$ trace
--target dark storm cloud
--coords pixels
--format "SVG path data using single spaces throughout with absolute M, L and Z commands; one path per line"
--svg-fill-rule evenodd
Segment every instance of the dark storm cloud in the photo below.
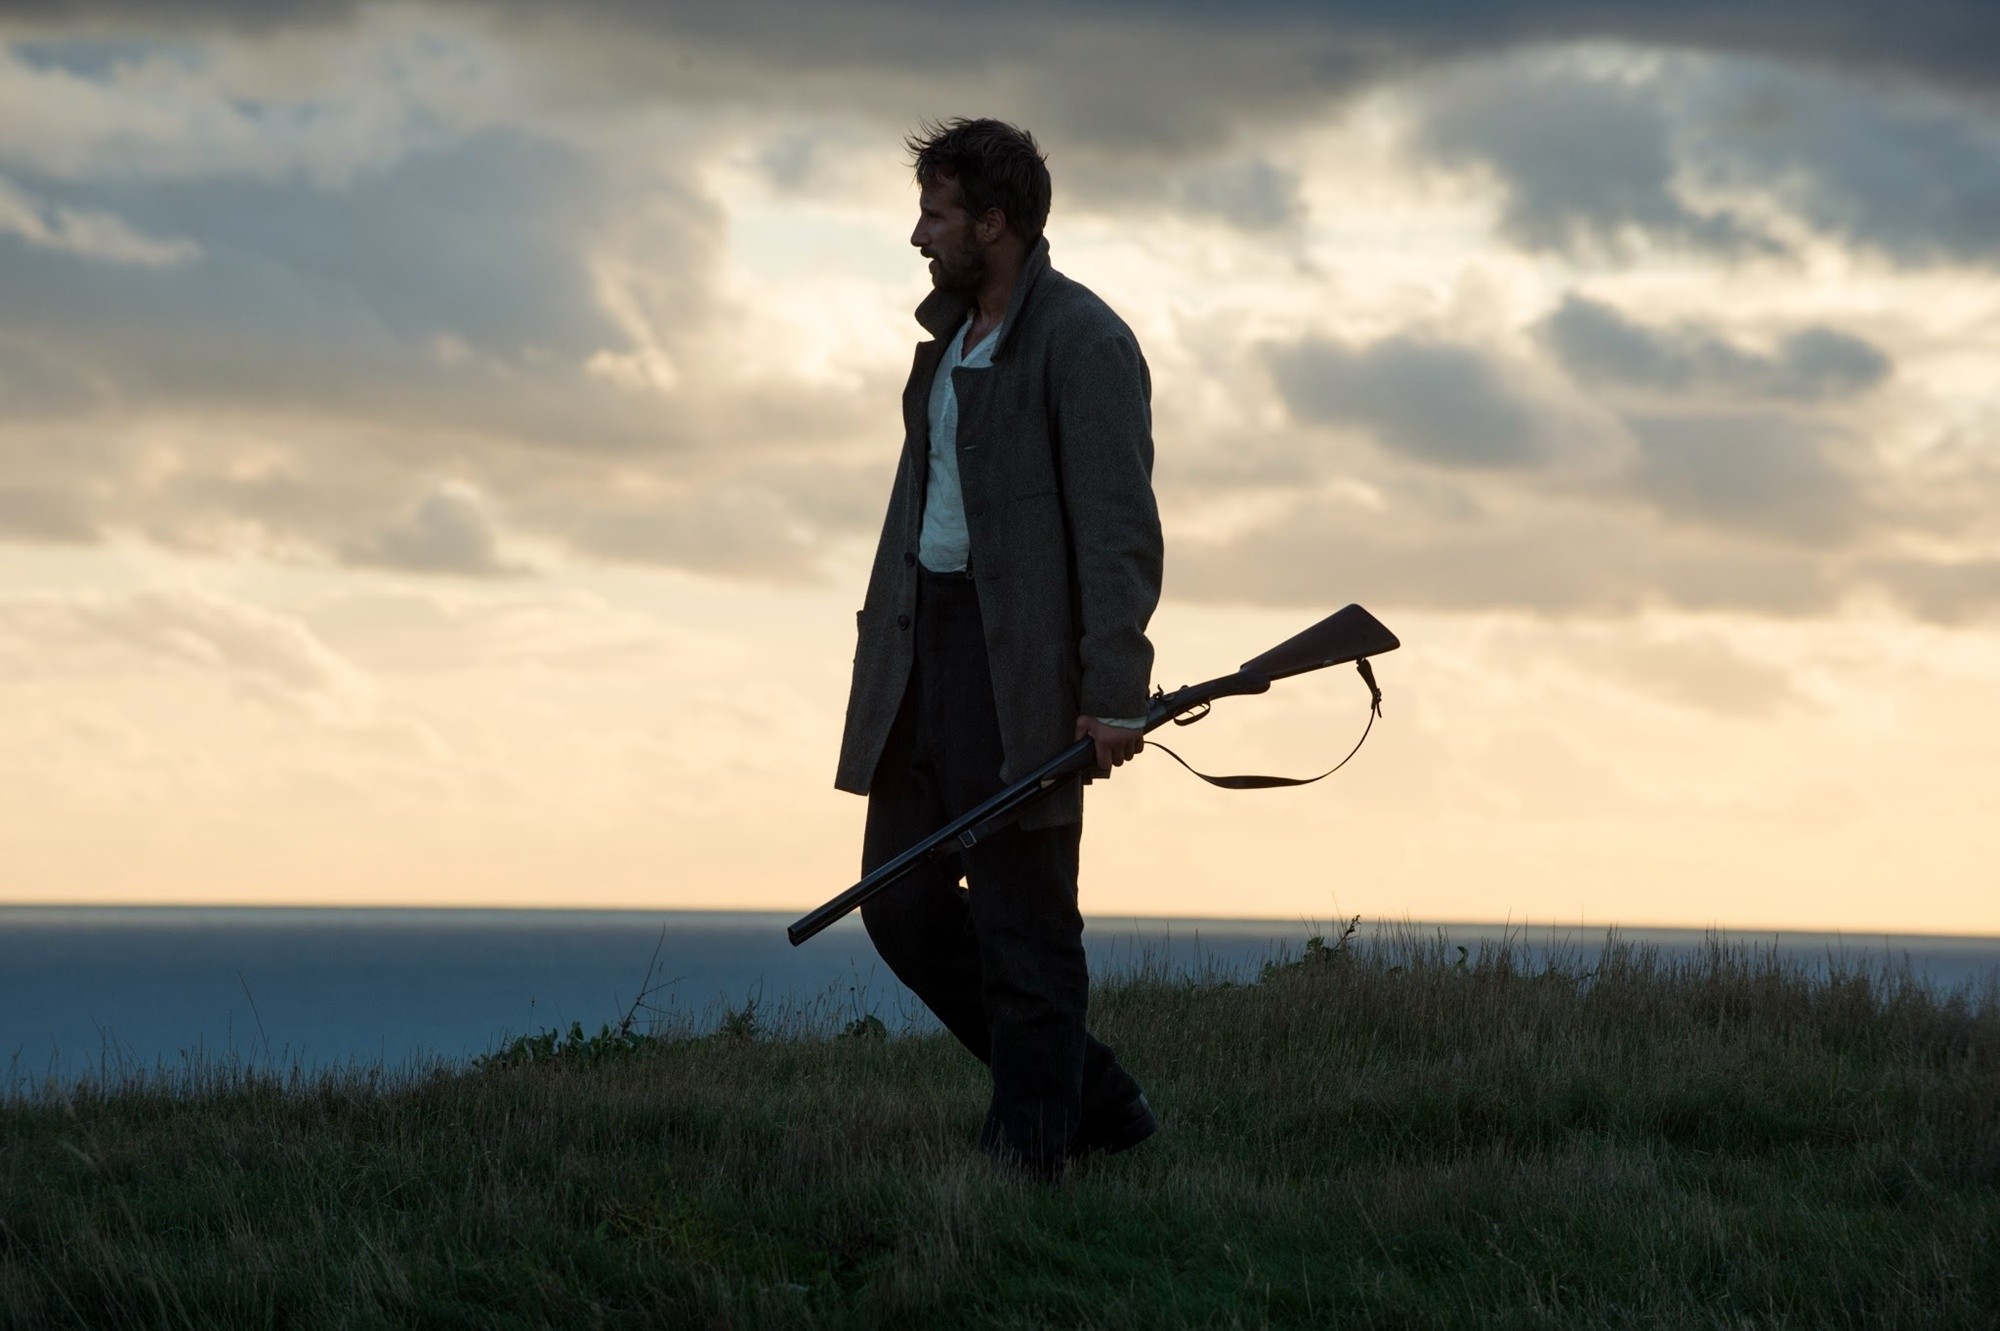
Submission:
M 1421 146 L 1446 164 L 1484 166 L 1495 174 L 1505 194 L 1500 228 L 1525 249 L 1617 258 L 1648 241 L 1730 256 L 1778 251 L 1777 243 L 1727 209 L 1698 209 L 1685 202 L 1677 185 L 1673 127 L 1656 90 L 1647 84 L 1564 75 L 1532 79 L 1502 69 L 1472 71 L 1440 84 L 1424 102 Z
M 2000 263 L 2000 137 L 1991 85 L 1949 98 L 1923 88 L 1834 80 L 1794 67 L 1738 61 L 1696 63 L 1670 56 L 1663 71 L 1605 71 L 1544 58 L 1458 68 L 1436 82 L 1420 103 L 1418 145 L 1443 164 L 1489 171 L 1502 191 L 1501 229 L 1526 249 L 1613 260 L 1650 246 L 1698 250 L 1726 258 L 1785 254 L 1788 244 L 1726 204 L 1696 201 L 1699 196 L 1753 197 L 1811 231 L 1908 266 L 1945 262 Z
M 105 21 L 131 21 L 155 28 L 193 27 L 198 29 L 221 27 L 255 31 L 270 27 L 313 26 L 320 23 L 344 21 L 362 6 L 350 0 L 0 0 L 0 21 L 61 25 L 85 25 Z
M 1357 349 L 1316 337 L 1265 348 L 1264 358 L 1273 380 L 1294 419 L 1310 424 L 1363 426 L 1387 449 L 1436 465 L 1461 468 L 1518 469 L 1535 467 L 1550 455 L 1549 424 L 1537 403 L 1513 386 L 1492 359 L 1466 346 L 1398 335 Z
M 1642 79 L 1628 83 L 1567 75 L 1482 82 L 1455 77 L 1452 63 L 1524 48 L 1606 39 L 1677 51 L 1755 57 L 1948 90 L 1991 107 L 2000 53 L 2000 7 L 1958 0 L 1888 24 L 1874 4 L 1783 0 L 1773 4 L 1616 2 L 1582 7 L 1559 0 L 1322 7 L 1296 2 L 1229 5 L 1107 3 L 957 11 L 947 24 L 916 3 L 771 6 L 621 4 L 593 9 L 593 24 L 555 23 L 542 8 L 513 5 L 509 22 L 592 97 L 841 112 L 898 126 L 923 113 L 993 114 L 1025 122 L 1051 151 L 1059 212 L 1076 206 L 1122 212 L 1150 205 L 1203 213 L 1254 233 L 1284 224 L 1294 204 L 1282 169 L 1254 156 L 1260 135 L 1310 122 L 1363 87 L 1401 79 L 1427 104 L 1423 141 L 1446 163 L 1491 170 L 1504 192 L 1503 227 L 1524 247 L 1614 258 L 1636 246 L 1669 246 L 1726 256 L 1780 255 L 1785 245 L 1753 211 L 1696 197 L 1683 184 L 1710 172 L 1708 139 Z M 1909 174 L 1820 130 L 1794 144 L 1781 134 L 1760 147 L 1751 192 L 1779 186 L 1813 226 L 1900 234 L 1910 254 L 1947 241 L 1925 231 L 1934 221 L 1961 255 L 1989 242 L 1986 217 L 1999 174 L 1933 145 L 1914 157 L 1955 182 L 1943 188 L 1876 189 Z
M 788 441 L 840 432 L 858 409 L 850 394 L 814 389 L 717 408 L 613 384 L 587 370 L 593 355 L 631 353 L 632 333 L 607 316 L 591 243 L 617 227 L 624 255 L 644 268 L 644 297 L 664 352 L 700 354 L 713 317 L 708 284 L 722 232 L 718 208 L 668 179 L 616 194 L 602 163 L 573 148 L 498 129 L 408 156 L 335 189 L 270 179 L 73 182 L 27 176 L 37 194 L 64 206 L 96 208 L 161 234 L 198 237 L 200 259 L 165 267 L 115 266 L 0 236 L 0 400 L 14 421 L 185 410 L 351 422 L 361 432 L 404 430 L 406 461 L 414 467 L 459 452 L 472 439 L 513 441 L 575 454 L 683 454 L 767 436 Z
M 1547 342 L 1570 373 L 1582 381 L 1679 393 L 1692 392 L 1775 397 L 1809 401 L 1850 397 L 1876 387 L 1889 375 L 1893 362 L 1870 342 L 1835 329 L 1816 326 L 1788 333 L 1770 355 L 1748 350 L 1701 325 L 1651 326 L 1629 320 L 1611 305 L 1572 294 L 1534 330 Z
M 1908 89 L 1871 88 L 1868 95 L 1782 67 L 1749 67 L 1714 71 L 1690 84 L 1690 157 L 1707 183 L 1774 194 L 1794 215 L 1824 234 L 1876 251 L 1901 264 L 2000 262 L 2000 134 L 1989 99 L 1981 115 L 1958 103 Z
M 919 0 L 853 0 L 836 6 L 809 0 L 753 5 L 707 0 L 662 5 L 643 0 L 608 0 L 580 13 L 515 0 L 505 4 L 439 4 L 433 8 L 498 16 L 541 41 L 592 53 L 598 92 L 651 98 L 665 92 L 756 101 L 820 95 L 827 79 L 850 84 L 855 98 L 908 107 L 914 94 L 928 110 L 949 94 L 980 95 L 996 70 L 1013 70 L 1037 96 L 1017 104 L 1035 108 L 1069 138 L 1132 146 L 1215 147 L 1227 141 L 1233 128 L 1411 67 L 1412 62 L 1451 59 L 1520 45 L 1606 39 L 1832 65 L 1988 94 L 2000 59 L 2000 9 L 1983 0 L 1939 0 L 1892 13 L 1864 0 L 1686 0 L 1611 0 L 1587 6 L 1567 0 L 1442 0 L 1418 5 L 1375 0 L 1330 9 L 1311 0 L 1251 0 L 1222 7 L 1191 1 L 1099 0 L 1095 3 L 1033 3 L 941 13 Z M 293 0 L 8 0 L 0 5 L 0 22 L 47 30 L 246 31 L 346 25 L 366 6 Z M 1167 71 L 1148 59 L 1157 33 L 1189 51 L 1192 59 Z
M 1605 38 L 1881 73 L 1990 99 L 2000 55 L 2000 7 L 1964 1 L 1926 5 L 1920 17 L 1885 25 L 1873 5 L 1786 0 L 1772 5 L 1518 2 L 1343 6 L 1337 16 L 1298 2 L 1205 7 L 1106 3 L 968 11 L 940 24 L 933 9 L 911 3 L 656 6 L 633 2 L 593 6 L 587 24 L 537 5 L 444 5 L 514 35 L 563 89 L 558 103 L 613 111 L 662 102 L 712 103 L 869 119 L 906 127 L 914 115 L 952 111 L 1009 115 L 1029 123 L 1053 150 L 1059 204 L 1172 206 L 1255 231 L 1281 226 L 1300 212 L 1296 180 L 1253 151 L 1261 129 L 1291 127 L 1380 78 L 1421 77 L 1423 141 L 1442 161 L 1492 170 L 1504 192 L 1503 227 L 1526 247 L 1616 254 L 1641 240 L 1734 255 L 1774 252 L 1780 243 L 1734 209 L 1688 198 L 1677 173 L 1777 190 L 1811 224 L 1909 254 L 1989 255 L 2000 238 L 2000 160 L 1990 136 L 1947 109 L 1879 112 L 1872 97 L 1788 76 L 1723 78 L 1693 106 L 1695 125 L 1648 81 L 1546 69 L 1504 76 L 1420 75 L 1421 66 L 1525 46 Z M 149 32 L 350 22 L 355 11 L 341 7 L 114 3 L 15 6 L 44 32 L 69 24 L 85 43 L 112 40 L 102 30 Z M 774 180 L 799 185 L 810 179 L 813 150 L 802 139 L 767 149 L 764 166 Z
M 139 274 L 81 258 L 68 259 L 0 237 L 0 284 L 9 294 L 1 320 L 52 332 L 142 334 L 158 344 L 212 340 L 241 347 L 284 345 L 300 352 L 297 373 L 315 375 L 351 358 L 419 357 L 443 336 L 481 354 L 514 358 L 532 350 L 573 355 L 626 342 L 597 306 L 577 239 L 601 222 L 608 204 L 600 167 L 573 151 L 506 132 L 488 132 L 447 148 L 419 152 L 341 189 L 314 189 L 295 181 L 239 179 L 78 184 L 14 173 L 38 193 L 64 205 L 105 210 L 149 232 L 194 238 L 203 259 Z M 232 394 L 252 386 L 226 363 L 215 366 Z M 162 392 L 202 388 L 185 380 L 154 385 Z

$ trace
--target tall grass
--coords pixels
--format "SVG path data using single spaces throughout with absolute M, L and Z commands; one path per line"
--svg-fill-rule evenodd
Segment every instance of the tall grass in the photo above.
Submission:
M 1436 936 L 1394 931 L 1274 956 L 1255 984 L 1142 964 L 1096 991 L 1092 1021 L 1146 1084 L 1164 1130 L 1136 1152 L 1086 1163 L 1053 1189 L 991 1175 L 972 1148 L 987 1094 L 984 1071 L 941 1034 L 891 1038 L 841 1002 L 745 1014 L 705 1036 L 688 1022 L 523 1041 L 470 1069 L 276 1076 L 237 1066 L 88 1085 L 0 1106 L 0 1326 L 1268 1326 L 2000 1326 L 2000 998 L 1993 983 L 1941 995 L 1896 967 L 1832 962 L 1822 969 L 1723 941 L 1678 958 L 1611 939 L 1593 964 L 1500 944 L 1461 953 Z

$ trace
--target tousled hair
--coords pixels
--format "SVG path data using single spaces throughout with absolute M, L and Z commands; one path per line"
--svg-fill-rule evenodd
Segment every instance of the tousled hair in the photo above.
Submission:
M 1031 133 L 1000 120 L 960 118 L 941 123 L 926 121 L 905 141 L 919 185 L 930 187 L 948 179 L 957 182 L 964 207 L 975 219 L 996 206 L 1005 215 L 1007 226 L 1031 246 L 1043 233 L 1053 192 L 1045 157 Z

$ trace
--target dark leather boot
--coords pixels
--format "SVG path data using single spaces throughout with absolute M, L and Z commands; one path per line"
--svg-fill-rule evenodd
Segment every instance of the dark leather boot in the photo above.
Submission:
M 1115 1154 L 1142 1143 L 1157 1130 L 1158 1124 L 1138 1083 L 1121 1067 L 1114 1063 L 1085 1097 L 1080 1125 L 1069 1150 L 1072 1158 L 1082 1158 L 1091 1154 Z

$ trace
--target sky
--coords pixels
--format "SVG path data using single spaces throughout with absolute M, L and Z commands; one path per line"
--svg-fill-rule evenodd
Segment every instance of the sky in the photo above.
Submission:
M 1081 896 L 1085 913 L 1998 933 L 2000 699 L 2000 10 L 1986 3 L 1823 3 L 1029 4 L 950 12 L 913 4 L 296 5 L 0 3 L 0 901 L 808 909 L 857 876 L 864 801 L 831 788 L 860 602 L 900 445 L 899 400 L 929 279 L 908 240 L 918 203 L 902 140 L 926 118 L 995 115 L 1035 133 L 1054 176 L 1050 260 L 1121 313 L 1149 360 L 1167 572 L 1150 633 L 1165 688 L 1221 674 L 1350 601 L 1368 606 L 1404 643 L 1378 663 L 1386 714 L 1347 771 L 1301 791 L 1219 792 L 1152 754 L 1088 789 Z M 1168 740 L 1203 770 L 1313 774 L 1344 754 L 1365 721 L 1366 689 L 1345 669 L 1290 679 Z

